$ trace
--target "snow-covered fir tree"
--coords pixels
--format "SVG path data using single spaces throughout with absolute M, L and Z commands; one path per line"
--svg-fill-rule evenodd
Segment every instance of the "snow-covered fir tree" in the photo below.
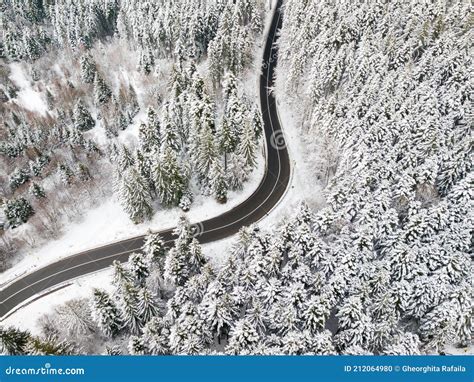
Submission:
M 141 223 L 150 218 L 153 212 L 152 201 L 148 184 L 141 174 L 133 167 L 126 169 L 120 182 L 119 191 L 120 201 L 125 211 L 133 222 L 137 224 Z
M 92 317 L 103 333 L 107 336 L 112 337 L 118 333 L 122 327 L 121 322 L 120 313 L 116 304 L 111 298 L 107 292 L 99 289 L 94 289 L 91 303 Z
M 90 113 L 80 99 L 76 104 L 74 108 L 73 116 L 74 126 L 77 129 L 81 131 L 85 131 L 89 130 L 95 126 L 95 122 Z
M 86 83 L 92 84 L 94 81 L 96 74 L 97 71 L 96 66 L 91 56 L 87 54 L 84 54 L 81 58 L 80 60 L 81 76 L 82 81 Z
M 94 99 L 96 104 L 98 105 L 102 105 L 107 103 L 110 99 L 112 95 L 112 93 L 109 87 L 104 80 L 100 74 L 96 72 L 95 74 L 93 86 L 94 86 Z

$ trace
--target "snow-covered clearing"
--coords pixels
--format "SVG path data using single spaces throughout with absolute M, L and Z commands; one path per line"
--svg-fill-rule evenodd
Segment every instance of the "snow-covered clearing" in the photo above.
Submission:
M 41 115 L 45 115 L 47 110 L 47 105 L 40 92 L 34 90 L 26 76 L 22 68 L 20 63 L 11 63 L 10 66 L 11 73 L 10 78 L 13 82 L 19 89 L 17 94 L 16 101 L 18 104 L 31 111 L 40 113 Z

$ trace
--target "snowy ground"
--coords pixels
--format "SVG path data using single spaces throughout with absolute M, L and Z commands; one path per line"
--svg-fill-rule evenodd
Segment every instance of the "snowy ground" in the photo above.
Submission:
M 474 345 L 470 345 L 469 347 L 457 348 L 451 345 L 445 348 L 444 351 L 447 355 L 474 355 Z
M 16 99 L 16 103 L 28 110 L 39 113 L 44 116 L 47 111 L 47 106 L 45 101 L 41 93 L 33 89 L 22 68 L 21 64 L 17 63 L 11 63 L 10 66 L 11 73 L 10 78 L 12 81 L 19 89 Z
M 276 92 L 277 99 L 278 111 L 286 143 L 289 153 L 291 164 L 291 179 L 285 195 L 269 214 L 258 223 L 267 230 L 274 228 L 288 217 L 292 216 L 300 203 L 304 201 L 307 204 L 314 210 L 320 209 L 325 203 L 322 192 L 323 188 L 315 179 L 314 171 L 312 168 L 312 161 L 307 158 L 316 157 L 318 153 L 310 152 L 300 131 L 294 110 L 282 100 L 286 97 Z

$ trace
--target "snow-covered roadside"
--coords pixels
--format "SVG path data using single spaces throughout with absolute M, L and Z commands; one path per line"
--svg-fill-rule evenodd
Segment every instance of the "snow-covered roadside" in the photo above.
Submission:
M 444 350 L 445 354 L 450 355 L 474 355 L 474 346 L 472 343 L 471 345 L 466 347 L 458 348 L 452 345 L 446 346 Z
M 154 216 L 151 221 L 136 225 L 132 223 L 115 196 L 114 196 L 97 207 L 87 211 L 81 221 L 70 225 L 67 231 L 57 240 L 52 241 L 42 247 L 23 253 L 23 258 L 14 266 L 3 273 L 0 278 L 0 287 L 21 275 L 63 258 L 91 248 L 128 238 L 144 234 L 149 230 L 157 231 L 173 227 L 182 211 L 178 207 L 166 210 L 159 210 Z M 252 172 L 250 179 L 246 182 L 242 191 L 238 192 L 229 192 L 228 197 L 229 201 L 225 204 L 220 204 L 210 197 L 197 195 L 190 211 L 186 214 L 191 222 L 202 221 L 226 212 L 241 203 L 251 195 L 258 186 L 263 176 L 265 168 L 265 160 L 263 155 L 259 155 L 257 168 Z
M 289 185 L 285 195 L 269 214 L 259 221 L 259 225 L 268 229 L 274 228 L 287 218 L 293 215 L 297 207 L 301 202 L 305 202 L 314 210 L 320 209 L 325 203 L 324 197 L 322 193 L 323 189 L 322 185 L 316 180 L 314 170 L 311 165 L 312 161 L 307 159 L 319 155 L 311 151 L 302 134 L 298 125 L 296 114 L 288 103 L 284 102 L 285 97 L 277 90 L 276 94 L 277 106 L 281 124 L 289 154 L 291 165 L 291 177 Z
M 111 291 L 112 269 L 108 267 L 106 270 L 75 280 L 72 284 L 42 297 L 26 305 L 2 321 L 2 325 L 7 326 L 14 326 L 20 329 L 29 331 L 33 334 L 40 334 L 40 328 L 38 324 L 38 320 L 43 314 L 51 312 L 53 308 L 64 303 L 69 300 L 76 298 L 89 297 L 91 295 L 93 288 L 99 288 Z
M 52 292 L 29 303 L 18 310 L 5 319 L 1 324 L 5 326 L 14 326 L 22 330 L 27 330 L 36 335 L 40 335 L 40 328 L 38 324 L 38 319 L 43 315 L 52 311 L 55 307 L 75 298 L 87 298 L 91 296 L 93 288 L 100 288 L 109 291 L 113 290 L 112 281 L 112 268 L 110 267 L 100 271 L 80 278 L 72 281 L 70 285 Z M 229 251 L 236 238 L 228 238 L 219 241 L 203 245 L 203 253 L 208 259 L 211 265 L 216 269 L 221 268 L 230 253 Z

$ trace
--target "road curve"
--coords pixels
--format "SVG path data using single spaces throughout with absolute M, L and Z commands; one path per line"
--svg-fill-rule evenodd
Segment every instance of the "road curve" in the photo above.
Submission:
M 201 243 L 209 243 L 235 234 L 243 227 L 259 221 L 277 204 L 284 194 L 290 179 L 290 162 L 279 120 L 274 95 L 267 90 L 273 86 L 274 71 L 277 63 L 277 48 L 275 44 L 278 37 L 277 32 L 280 28 L 282 23 L 281 12 L 282 0 L 278 0 L 274 13 L 265 45 L 260 82 L 260 100 L 263 119 L 267 153 L 267 167 L 263 178 L 257 190 L 246 200 L 241 204 L 217 217 L 196 224 L 198 238 Z M 93 249 L 62 259 L 15 280 L 0 291 L 0 317 L 3 318 L 24 302 L 37 294 L 76 278 L 102 269 L 111 265 L 114 260 L 126 261 L 131 253 L 139 251 L 143 244 L 144 236 L 139 236 Z M 163 239 L 170 242 L 173 240 L 172 229 L 159 232 Z

